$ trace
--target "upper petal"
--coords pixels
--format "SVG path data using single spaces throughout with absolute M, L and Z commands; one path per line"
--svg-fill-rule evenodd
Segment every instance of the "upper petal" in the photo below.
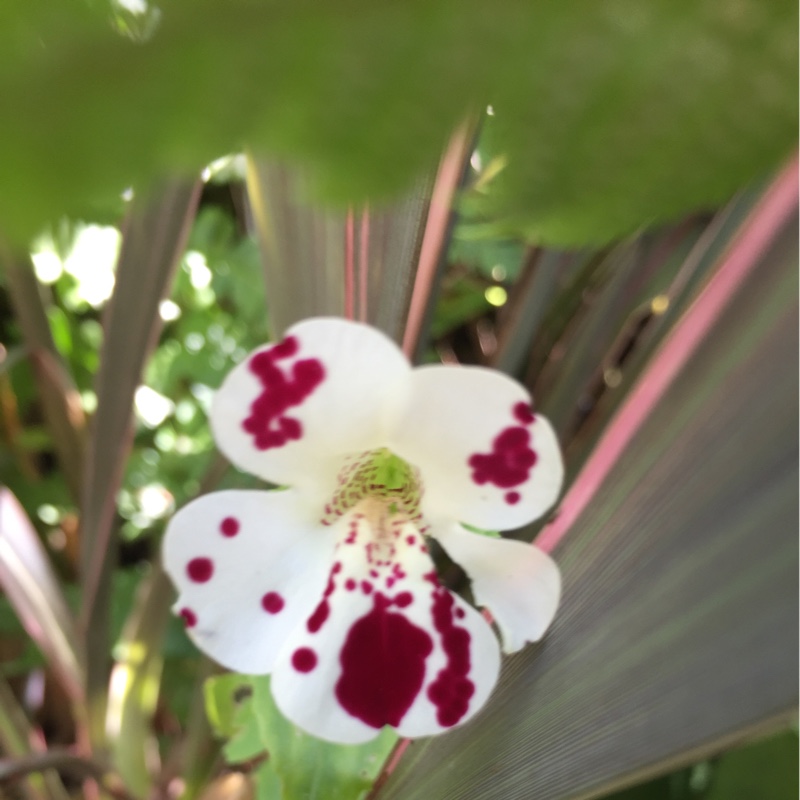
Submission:
M 163 544 L 164 567 L 180 593 L 174 609 L 186 620 L 188 634 L 206 654 L 230 669 L 251 674 L 270 673 L 278 652 L 292 630 L 306 618 L 323 592 L 335 541 L 329 529 L 311 521 L 305 512 L 304 499 L 292 490 L 280 491 L 223 491 L 203 496 L 181 509 L 170 521 Z
M 435 528 L 432 532 L 453 560 L 463 567 L 471 579 L 475 602 L 490 610 L 502 634 L 504 651 L 510 653 L 521 649 L 526 643 L 539 640 L 551 623 L 559 603 L 561 588 L 560 572 L 555 562 L 545 553 L 535 546 L 512 540 L 491 538 L 467 531 L 457 524 Z
M 423 510 L 433 520 L 450 517 L 484 529 L 509 529 L 519 527 L 542 515 L 557 500 L 563 477 L 563 465 L 557 439 L 547 420 L 531 411 L 531 398 L 522 386 L 501 373 L 478 367 L 430 366 L 413 370 L 408 405 L 391 440 L 392 449 L 420 470 L 423 483 Z
M 256 350 L 229 374 L 214 398 L 210 420 L 218 446 L 234 464 L 273 483 L 313 485 L 322 481 L 327 494 L 343 456 L 381 445 L 408 393 L 409 364 L 399 348 L 384 334 L 366 325 L 335 318 L 320 318 L 303 321 L 288 330 L 282 342 Z
M 339 543 L 323 599 L 305 623 L 294 631 L 276 662 L 271 684 L 277 705 L 290 720 L 317 737 L 336 742 L 357 743 L 374 738 L 385 724 L 394 727 L 403 736 L 423 736 L 439 733 L 470 719 L 486 701 L 497 679 L 500 659 L 498 643 L 488 624 L 475 609 L 440 586 L 422 537 L 413 524 L 399 520 L 386 524 L 376 538 L 375 519 L 356 510 L 339 523 Z

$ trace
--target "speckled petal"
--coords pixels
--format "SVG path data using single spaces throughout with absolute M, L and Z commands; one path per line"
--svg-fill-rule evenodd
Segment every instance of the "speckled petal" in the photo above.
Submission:
M 398 517 L 387 517 L 368 501 L 337 523 L 338 544 L 324 597 L 306 621 L 293 632 L 277 659 L 271 684 L 277 705 L 290 720 L 314 736 L 334 742 L 357 743 L 373 739 L 386 724 L 395 728 L 401 735 L 417 737 L 443 732 L 470 719 L 485 703 L 497 680 L 500 659 L 498 642 L 489 625 L 476 610 L 439 585 L 424 540 L 413 523 Z
M 302 624 L 323 592 L 335 542 L 330 530 L 307 515 L 305 499 L 293 490 L 280 491 L 222 491 L 201 497 L 179 510 L 168 526 L 163 545 L 164 567 L 180 593 L 173 610 L 184 619 L 189 634 L 200 649 L 227 668 L 250 674 L 269 674 L 280 649 L 293 629 Z
M 431 366 L 415 369 L 412 375 L 409 403 L 390 442 L 391 449 L 420 470 L 424 487 L 423 508 L 426 517 L 432 520 L 453 519 L 484 529 L 506 530 L 519 527 L 541 516 L 557 500 L 563 477 L 563 466 L 557 439 L 547 420 L 532 412 L 530 396 L 522 386 L 499 372 L 477 367 Z
M 409 390 L 410 365 L 398 347 L 380 331 L 362 324 L 334 318 L 321 318 L 304 321 L 290 328 L 282 341 L 252 353 L 230 373 L 214 397 L 210 420 L 217 444 L 234 465 L 276 484 L 300 486 L 307 492 L 330 493 L 343 457 L 381 446 L 405 401 Z

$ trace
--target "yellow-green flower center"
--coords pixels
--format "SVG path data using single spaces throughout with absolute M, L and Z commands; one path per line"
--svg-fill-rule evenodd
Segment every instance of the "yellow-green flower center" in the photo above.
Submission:
M 412 466 L 385 447 L 362 453 L 347 459 L 338 476 L 337 488 L 331 501 L 326 507 L 323 522 L 329 525 L 366 498 L 385 500 L 390 514 L 401 513 L 411 518 L 418 515 L 422 489 L 418 471 Z

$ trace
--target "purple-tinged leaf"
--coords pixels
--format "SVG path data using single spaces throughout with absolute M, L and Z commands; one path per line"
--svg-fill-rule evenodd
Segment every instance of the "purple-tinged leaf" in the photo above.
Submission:
M 85 676 L 82 655 L 79 649 L 74 623 L 57 578 L 35 530 L 20 504 L 8 489 L 2 488 L 0 492 L 0 583 L 28 634 L 42 651 L 69 697 L 76 704 L 82 702 Z
M 121 249 L 117 265 L 115 289 L 106 311 L 104 321 L 105 334 L 96 386 L 98 405 L 92 424 L 86 463 L 81 522 L 81 570 L 83 589 L 82 623 L 86 637 L 91 734 L 96 743 L 104 738 L 105 694 L 109 656 L 108 641 L 108 597 L 111 571 L 115 561 L 113 533 L 117 494 L 132 441 L 134 393 L 140 382 L 146 360 L 156 343 L 162 324 L 158 305 L 169 291 L 174 270 L 183 251 L 199 197 L 200 184 L 196 181 L 176 179 L 165 183 L 156 193 L 135 199 L 124 229 Z
M 559 515 L 537 543 L 553 550 L 564 574 L 564 603 L 545 641 L 509 660 L 493 699 L 473 724 L 432 742 L 412 745 L 378 795 L 381 800 L 431 798 L 442 800 L 534 796 L 543 800 L 600 796 L 613 789 L 714 754 L 747 735 L 786 723 L 796 714 L 798 647 L 797 570 L 798 434 L 797 163 L 783 173 L 756 208 L 721 261 L 713 277 L 658 350 L 564 500 Z

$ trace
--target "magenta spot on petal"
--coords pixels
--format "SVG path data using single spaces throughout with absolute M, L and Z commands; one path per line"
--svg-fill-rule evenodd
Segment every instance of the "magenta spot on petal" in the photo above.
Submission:
M 382 594 L 376 593 L 372 610 L 351 626 L 340 654 L 341 676 L 335 687 L 335 694 L 342 708 L 352 716 L 375 728 L 380 728 L 386 725 L 398 726 L 422 689 L 425 675 L 425 662 L 434 647 L 431 638 L 425 630 L 416 626 L 401 614 L 390 612 L 390 603 Z
M 307 647 L 302 647 L 295 651 L 292 656 L 292 665 L 298 672 L 307 673 L 311 671 L 316 667 L 318 659 L 315 651 Z
M 433 570 L 423 575 L 423 579 L 434 585 L 432 586 L 438 587 L 439 583 L 438 576 L 435 570 Z
M 291 374 L 287 375 L 278 365 L 279 361 L 295 356 L 299 350 L 299 343 L 296 337 L 289 337 L 268 349 L 258 353 L 250 359 L 249 369 L 261 382 L 262 392 L 250 405 L 250 414 L 242 423 L 242 428 L 252 436 L 254 446 L 261 451 L 284 446 L 287 442 L 302 439 L 303 429 L 299 421 L 284 414 L 289 408 L 300 406 L 312 394 L 325 378 L 325 369 L 318 359 L 308 359 L 297 361 L 292 365 Z
M 518 422 L 524 425 L 531 425 L 535 420 L 535 416 L 530 406 L 524 402 L 518 402 L 513 408 L 513 413 Z
M 319 631 L 328 618 L 330 613 L 330 607 L 328 599 L 335 589 L 334 575 L 341 570 L 341 565 L 338 561 L 333 567 L 322 599 L 311 616 L 306 623 L 307 630 L 311 633 L 315 633 Z
M 348 591 L 352 591 L 356 588 L 357 584 L 355 580 L 351 578 L 348 578 L 345 583 L 345 589 Z
M 220 532 L 227 537 L 233 537 L 240 531 L 240 523 L 235 517 L 225 517 L 220 524 Z
M 193 581 L 199 583 L 207 582 L 212 577 L 214 569 L 212 560 L 205 557 L 199 557 L 193 559 L 187 564 L 186 571 L 189 578 Z
M 307 628 L 310 633 L 314 633 L 318 632 L 329 616 L 330 610 L 330 606 L 327 600 L 323 600 L 316 608 L 312 615 L 307 621 Z
M 407 607 L 409 605 L 413 602 L 413 596 L 410 592 L 404 591 L 397 595 L 394 600 L 395 605 L 401 608 Z
M 361 587 L 362 591 L 365 595 L 370 594 L 373 590 L 373 586 L 371 582 L 365 580 L 361 580 Z
M 507 504 L 513 505 L 519 502 L 522 496 L 516 491 L 512 491 L 505 494 L 505 500 Z
M 454 625 L 453 617 L 460 609 L 456 608 L 453 596 L 446 590 L 439 588 L 433 592 L 433 601 L 432 614 L 434 625 L 439 635 L 447 661 L 428 689 L 428 697 L 437 707 L 437 721 L 444 727 L 449 727 L 459 722 L 467 712 L 469 705 L 469 700 L 474 693 L 475 687 L 468 677 L 471 665 L 470 654 L 470 635 L 467 629 Z
M 473 453 L 468 460 L 468 464 L 472 471 L 472 481 L 478 485 L 491 483 L 500 488 L 506 489 L 521 485 L 529 479 L 530 472 L 537 461 L 537 455 L 530 445 L 530 433 L 524 426 L 512 426 L 504 430 L 494 439 L 492 453 Z M 517 419 L 533 415 L 524 403 L 518 403 L 513 410 Z M 518 501 L 518 493 L 508 493 L 505 500 L 512 504 Z M 517 495 L 517 499 L 509 499 Z
M 462 608 L 458 607 L 457 607 L 455 611 L 455 614 L 457 618 L 462 619 L 466 616 L 465 612 Z
M 183 620 L 186 627 L 189 628 L 195 626 L 197 623 L 197 617 L 195 613 L 191 609 L 187 608 L 180 609 L 179 615 Z
M 415 543 L 416 539 L 413 535 L 410 535 L 406 537 L 406 541 L 408 545 L 412 545 Z
M 282 596 L 276 592 L 268 592 L 262 597 L 261 604 L 264 610 L 271 614 L 277 614 L 284 608 L 285 602 Z

